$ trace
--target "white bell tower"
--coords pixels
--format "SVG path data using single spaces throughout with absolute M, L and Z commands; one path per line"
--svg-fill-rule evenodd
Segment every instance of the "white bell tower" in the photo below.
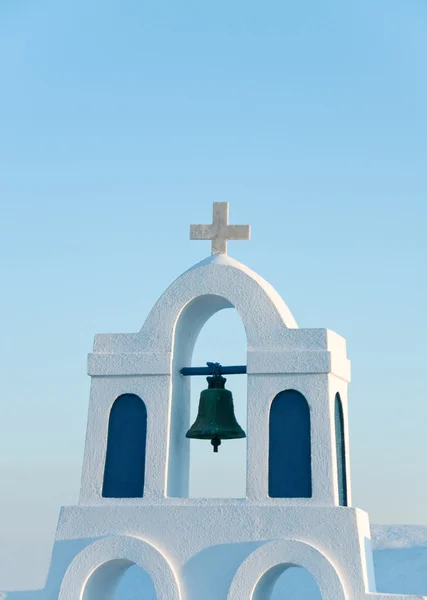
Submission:
M 120 577 L 132 564 L 140 565 L 152 579 L 158 600 L 269 600 L 276 579 L 289 565 L 307 568 L 318 584 L 323 600 L 399 600 L 422 597 L 375 593 L 368 514 L 352 506 L 349 456 L 347 387 L 351 377 L 344 338 L 326 329 L 299 329 L 288 307 L 273 288 L 257 274 L 227 255 L 227 239 L 250 239 L 250 227 L 228 225 L 228 203 L 214 203 L 214 224 L 191 226 L 191 239 L 212 239 L 212 255 L 183 273 L 160 297 L 139 333 L 97 335 L 87 364 L 91 382 L 88 423 L 79 505 L 61 509 L 48 579 L 43 590 L 25 593 L 25 600 L 112 600 Z M 238 311 L 247 332 L 247 478 L 246 499 L 188 498 L 189 462 L 189 379 L 180 372 L 189 365 L 197 337 L 205 322 L 217 311 L 232 307 Z M 19 600 L 19 593 L 10 592 L 1 597 Z

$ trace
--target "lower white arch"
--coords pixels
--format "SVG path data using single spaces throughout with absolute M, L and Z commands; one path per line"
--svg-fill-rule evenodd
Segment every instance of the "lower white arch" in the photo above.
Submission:
M 182 600 L 178 582 L 174 571 L 169 562 L 161 552 L 152 545 L 141 539 L 129 536 L 115 536 L 100 539 L 88 545 L 71 562 L 65 574 L 61 584 L 58 600 L 81 600 L 87 583 L 97 569 L 108 563 L 112 563 L 112 567 L 119 577 L 124 566 L 137 565 L 144 569 L 152 579 L 158 600 Z M 102 598 L 108 598 L 108 590 L 106 589 L 104 597 L 101 593 Z
M 342 583 L 335 568 L 327 557 L 320 551 L 314 547 L 304 542 L 293 540 L 275 540 L 265 544 L 249 555 L 239 568 L 232 582 L 228 595 L 226 600 L 267 600 L 270 596 L 276 581 L 286 568 L 294 566 L 305 568 L 315 579 L 320 591 L 323 600 L 346 600 L 346 594 Z

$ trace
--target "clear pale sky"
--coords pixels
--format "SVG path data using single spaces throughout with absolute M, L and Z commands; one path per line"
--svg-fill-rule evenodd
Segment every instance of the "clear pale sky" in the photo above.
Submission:
M 189 223 L 210 223 L 213 201 L 230 201 L 231 222 L 252 224 L 252 241 L 229 243 L 229 253 L 268 279 L 283 296 L 301 327 L 328 327 L 346 337 L 353 370 L 350 392 L 350 428 L 354 504 L 368 510 L 373 522 L 427 523 L 427 469 L 425 434 L 427 418 L 426 315 L 427 6 L 424 0 L 300 1 L 128 2 L 6 0 L 0 4 L 1 123 L 0 150 L 1 343 L 0 496 L 0 588 L 43 581 L 37 569 L 46 562 L 60 506 L 77 500 L 89 394 L 86 360 L 95 332 L 137 332 L 155 301 L 174 278 L 210 253 L 208 242 L 189 242 Z M 243 445 L 238 442 L 217 458 L 206 451 L 193 466 L 193 493 L 235 494 L 241 490 Z M 244 329 L 233 311 L 226 311 L 208 323 L 199 340 L 194 361 L 245 362 Z M 240 419 L 244 425 L 244 381 L 230 381 Z M 18 580 L 17 553 L 27 561 L 22 579 Z M 217 488 L 211 489 L 201 467 L 213 475 Z M 227 469 L 227 477 L 214 478 L 215 469 Z

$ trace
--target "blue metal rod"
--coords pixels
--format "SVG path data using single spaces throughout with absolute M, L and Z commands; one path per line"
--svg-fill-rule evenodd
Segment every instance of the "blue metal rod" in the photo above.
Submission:
M 214 371 L 213 367 L 207 366 L 209 367 L 185 367 L 181 369 L 180 373 L 184 376 L 207 376 L 212 375 Z M 247 365 L 241 365 L 239 366 L 220 366 L 220 371 L 221 375 L 242 374 L 247 374 Z

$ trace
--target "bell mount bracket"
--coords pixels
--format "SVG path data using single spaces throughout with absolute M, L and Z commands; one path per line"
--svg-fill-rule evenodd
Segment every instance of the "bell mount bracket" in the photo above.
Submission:
M 207 367 L 184 367 L 180 370 L 180 374 L 184 376 L 207 376 L 211 375 L 217 377 L 222 375 L 241 374 L 247 374 L 247 365 L 229 366 L 223 366 L 218 363 L 211 362 L 207 362 Z

